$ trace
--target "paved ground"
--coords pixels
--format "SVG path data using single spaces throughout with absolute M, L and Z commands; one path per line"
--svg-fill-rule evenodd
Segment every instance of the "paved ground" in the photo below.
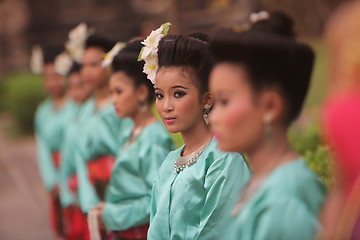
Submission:
M 54 239 L 51 233 L 48 217 L 48 206 L 47 195 L 42 186 L 35 158 L 36 152 L 34 139 L 31 137 L 19 140 L 9 140 L 2 131 L 6 121 L 0 119 L 0 240 L 50 240 Z

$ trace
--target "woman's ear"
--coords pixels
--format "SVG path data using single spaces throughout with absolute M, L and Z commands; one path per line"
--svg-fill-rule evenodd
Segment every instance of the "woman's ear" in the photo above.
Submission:
M 265 91 L 261 93 L 260 102 L 262 110 L 263 108 L 264 115 L 264 119 L 269 122 L 267 123 L 272 123 L 281 120 L 284 116 L 284 109 L 285 111 L 284 101 L 283 97 L 276 91 L 275 90 L 271 90 L 269 91 Z
M 209 92 L 208 92 L 204 94 L 203 99 L 203 104 L 206 105 L 210 105 L 212 108 L 214 101 L 212 94 Z
M 149 95 L 149 91 L 146 85 L 144 84 L 140 84 L 142 85 L 138 86 L 137 91 L 138 98 L 141 100 L 143 100 L 147 101 L 148 95 Z

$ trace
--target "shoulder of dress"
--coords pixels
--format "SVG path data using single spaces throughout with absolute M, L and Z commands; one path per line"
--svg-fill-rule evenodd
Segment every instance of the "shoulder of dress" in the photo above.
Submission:
M 279 195 L 283 195 L 296 197 L 300 196 L 304 197 L 306 196 L 310 196 L 314 194 L 318 194 L 320 196 L 324 194 L 326 189 L 324 184 L 320 180 L 318 176 L 308 167 L 303 159 L 299 159 L 289 165 L 284 167 L 279 171 L 275 172 L 274 175 L 270 176 L 268 180 L 269 188 L 270 188 Z

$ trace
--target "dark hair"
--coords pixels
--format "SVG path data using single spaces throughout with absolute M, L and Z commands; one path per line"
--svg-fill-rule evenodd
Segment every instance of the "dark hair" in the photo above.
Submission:
M 251 30 L 243 33 L 228 33 L 227 35 L 215 36 L 211 44 L 210 48 L 215 57 L 218 62 L 231 62 L 244 66 L 249 77 L 250 84 L 255 91 L 274 87 L 278 89 L 283 97 L 287 106 L 285 111 L 286 123 L 288 124 L 297 118 L 301 110 L 309 85 L 313 64 L 314 54 L 311 48 L 307 45 L 298 43 L 288 38 L 269 33 Z
M 255 22 L 251 27 L 250 29 L 253 30 L 272 33 L 284 36 L 286 37 L 295 38 L 294 25 L 293 21 L 290 16 L 282 12 L 275 12 L 271 14 L 270 14 L 269 18 Z
M 72 67 L 70 69 L 69 74 L 73 73 L 80 72 L 81 66 L 81 65 L 75 62 L 73 62 Z
M 148 89 L 148 94 L 147 101 L 150 105 L 155 99 L 155 95 L 153 86 L 150 80 L 147 79 L 147 74 L 143 73 L 144 61 L 138 61 L 137 59 L 143 45 L 142 45 L 140 40 L 136 40 L 127 44 L 127 45 L 113 60 L 112 65 L 112 69 L 113 73 L 120 71 L 125 72 L 133 81 L 135 88 L 145 84 Z
M 196 83 L 201 93 L 206 93 L 208 90 L 208 82 L 211 69 L 213 65 L 213 60 L 209 51 L 208 42 L 208 35 L 201 33 L 193 33 L 188 36 L 180 35 L 169 35 L 162 38 L 159 44 L 158 56 L 158 60 L 159 68 L 169 66 L 187 66 L 191 67 L 194 71 L 198 82 Z
M 86 41 L 85 46 L 86 49 L 92 47 L 94 47 L 102 49 L 105 53 L 110 51 L 115 44 L 115 41 L 113 41 L 107 38 L 100 35 L 93 34 L 88 37 Z
M 43 50 L 44 56 L 44 62 L 45 64 L 54 63 L 55 59 L 64 49 L 62 46 L 44 46 Z

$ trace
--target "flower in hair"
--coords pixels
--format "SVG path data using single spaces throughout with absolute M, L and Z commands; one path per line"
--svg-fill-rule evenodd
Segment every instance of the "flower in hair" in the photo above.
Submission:
M 64 76 L 68 74 L 73 64 L 73 60 L 71 56 L 68 53 L 64 52 L 63 52 L 56 57 L 54 63 L 55 68 L 55 72 L 56 72 L 61 75 Z
M 114 46 L 109 52 L 105 54 L 104 59 L 102 63 L 102 67 L 106 67 L 110 65 L 112 62 L 115 56 L 119 54 L 119 53 L 126 45 L 126 43 L 121 42 L 117 42 Z
M 43 72 L 44 60 L 43 52 L 40 46 L 38 45 L 34 45 L 32 49 L 32 53 L 30 63 L 31 71 L 36 74 L 40 74 Z
M 269 13 L 266 11 L 261 11 L 257 13 L 251 13 L 249 18 L 250 22 L 254 24 L 255 23 L 259 21 L 268 19 L 269 17 Z
M 168 34 L 169 29 L 172 23 L 168 22 L 163 24 L 159 27 L 159 28 L 151 32 L 151 34 L 141 43 L 145 46 L 141 49 L 141 51 L 138 58 L 139 61 L 144 60 L 145 62 L 143 72 L 147 74 L 148 79 L 154 84 L 155 84 L 155 79 L 158 68 L 158 46 L 161 39 Z
M 145 60 L 144 69 L 143 67 L 143 72 L 147 74 L 147 78 L 154 84 L 155 84 L 156 72 L 157 74 L 158 66 L 158 61 L 157 56 L 152 56 L 154 57 L 149 57 Z
M 69 32 L 69 40 L 66 42 L 65 46 L 67 50 L 71 56 L 76 62 L 81 63 L 82 54 L 83 54 L 85 47 L 85 42 L 90 34 L 87 25 L 84 23 L 79 24 L 79 25 Z
M 82 59 L 82 56 L 84 52 L 84 47 L 85 46 L 81 45 L 74 43 L 76 42 L 68 41 L 65 46 L 68 52 L 77 63 L 81 63 Z
M 81 43 L 85 42 L 88 37 L 88 32 L 87 25 L 85 23 L 81 23 L 69 32 L 69 40 L 74 42 Z

